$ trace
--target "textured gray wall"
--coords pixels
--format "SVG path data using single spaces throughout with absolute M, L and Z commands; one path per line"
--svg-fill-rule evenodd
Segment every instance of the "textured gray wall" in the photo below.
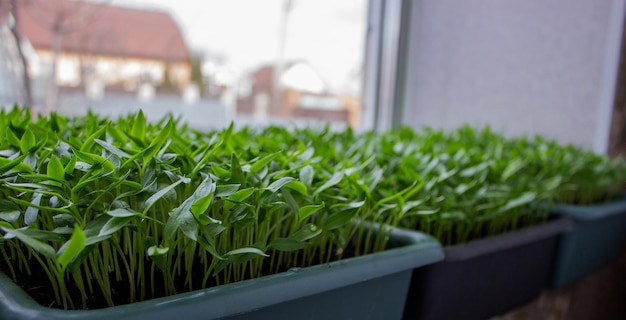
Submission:
M 603 108 L 611 103 L 615 73 L 611 68 L 616 61 L 622 15 L 614 12 L 616 8 L 623 8 L 622 0 L 486 0 L 476 1 L 454 0 L 418 0 L 411 3 L 404 113 L 405 123 L 418 127 L 424 125 L 451 130 L 465 123 L 479 126 L 490 124 L 495 129 L 511 135 L 530 134 L 542 134 L 551 138 L 589 148 L 602 149 L 604 130 L 608 136 Z M 602 137 L 598 143 L 596 135 Z

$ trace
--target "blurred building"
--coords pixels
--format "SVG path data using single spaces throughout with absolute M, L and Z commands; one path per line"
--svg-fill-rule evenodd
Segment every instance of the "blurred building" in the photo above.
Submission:
M 268 117 L 297 118 L 310 118 L 327 121 L 347 122 L 352 126 L 356 126 L 359 121 L 361 105 L 357 98 L 332 94 L 328 92 L 327 87 L 319 73 L 309 64 L 305 62 L 297 61 L 285 65 L 277 82 L 274 78 L 276 65 L 266 65 L 259 68 L 240 84 L 239 93 L 239 98 L 237 102 L 237 113 L 244 114 L 252 114 L 260 118 Z M 277 84 L 279 88 L 275 88 Z
M 55 44 L 59 47 L 57 63 L 56 81 L 58 85 L 71 87 L 83 84 L 94 84 L 101 87 L 120 86 L 133 91 L 142 83 L 148 83 L 152 85 L 166 85 L 180 88 L 189 83 L 191 70 L 189 59 L 189 51 L 177 24 L 167 13 L 115 6 L 94 2 L 62 0 L 18 0 L 18 20 L 23 39 L 22 44 L 29 51 L 30 74 L 33 79 L 50 79 Z

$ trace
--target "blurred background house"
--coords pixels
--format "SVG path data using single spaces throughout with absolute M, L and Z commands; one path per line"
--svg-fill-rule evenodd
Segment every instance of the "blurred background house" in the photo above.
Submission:
M 360 115 L 360 103 L 355 99 L 345 96 L 330 93 L 327 85 L 319 73 L 309 63 L 302 61 L 287 62 L 280 75 L 276 75 L 277 68 L 275 64 L 265 65 L 259 68 L 244 80 L 240 88 L 237 109 L 237 114 L 252 114 L 258 117 L 276 116 L 286 118 L 292 117 L 301 118 L 312 118 L 325 121 L 331 121 L 346 122 L 353 126 L 357 126 Z
M 29 0 L 17 2 L 18 22 L 29 65 L 28 71 L 34 85 L 33 87 L 36 101 L 42 99 L 51 88 L 49 78 L 54 77 L 54 83 L 61 89 L 81 88 L 88 95 L 95 98 L 102 98 L 105 88 L 136 91 L 141 84 L 181 88 L 189 83 L 191 71 L 189 50 L 177 25 L 167 13 L 114 6 L 100 3 L 82 2 L 62 0 Z
M 170 8 L 151 5 L 152 0 L 100 0 L 84 1 L 62 0 L 0 0 L 1 50 L 0 55 L 6 63 L 0 69 L 0 91 L 6 104 L 17 101 L 43 113 L 55 111 L 70 115 L 83 114 L 89 109 L 98 113 L 114 116 L 142 108 L 149 109 L 154 118 L 170 113 L 180 115 L 204 128 L 222 126 L 234 119 L 244 123 L 323 123 L 327 121 L 357 127 L 360 123 L 361 105 L 359 95 L 362 71 L 358 57 L 362 50 L 362 15 L 350 22 L 357 29 L 344 29 L 351 37 L 340 40 L 351 48 L 334 45 L 348 60 L 353 73 L 346 75 L 323 63 L 333 60 L 324 59 L 322 43 L 336 40 L 331 37 L 306 41 L 313 46 L 303 51 L 289 44 L 311 38 L 311 27 L 301 15 L 319 7 L 303 1 L 274 1 L 270 4 L 257 4 L 267 13 L 275 5 L 277 33 L 251 29 L 237 42 L 256 48 L 246 55 L 247 65 L 232 60 L 237 55 L 210 46 L 194 47 L 189 43 L 190 33 L 198 42 L 198 30 L 205 30 L 216 38 L 215 27 L 220 28 L 218 33 L 232 39 L 241 25 L 256 25 L 261 29 L 266 28 L 251 19 L 233 22 L 238 28 L 228 27 L 225 20 L 212 17 L 214 28 L 185 30 L 185 25 L 199 21 L 179 20 Z M 259 52 L 273 46 L 271 39 L 277 35 L 277 55 L 263 55 Z M 182 1 L 171 7 L 181 10 L 195 8 L 195 3 Z M 26 84 L 21 84 L 21 56 L 27 66 Z M 329 17 L 340 23 L 345 18 L 330 11 Z M 356 0 L 350 6 L 364 7 L 364 0 Z M 293 59 L 292 48 L 297 50 L 299 58 Z M 275 78 L 274 67 L 283 70 Z M 271 62 L 258 68 L 260 60 Z M 254 31 L 264 36 L 255 38 Z M 299 19 L 289 21 L 292 14 Z M 266 20 L 259 14 L 253 17 Z M 17 35 L 20 46 L 13 38 Z M 333 65 L 340 63 L 339 56 Z M 202 15 L 213 13 L 205 10 Z M 262 40 L 259 47 L 255 40 Z

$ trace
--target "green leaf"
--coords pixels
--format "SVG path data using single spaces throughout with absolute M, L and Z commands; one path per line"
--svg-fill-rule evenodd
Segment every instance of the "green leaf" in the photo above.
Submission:
M 67 227 L 71 226 L 75 224 L 75 220 L 74 217 L 69 214 L 58 214 L 53 216 L 53 220 L 55 225 L 58 227 Z
M 165 195 L 172 190 L 179 184 L 183 182 L 183 179 L 180 179 L 155 193 L 146 200 L 144 204 L 144 210 L 143 208 L 144 216 L 150 208 L 154 203 Z
M 379 168 L 376 168 L 368 177 L 367 186 L 368 190 L 375 190 L 382 179 L 383 177 L 383 170 Z
M 159 247 L 155 245 L 153 245 L 148 247 L 147 252 L 148 256 L 150 256 L 155 263 L 159 268 L 160 269 L 164 271 L 166 270 L 166 264 L 165 266 L 166 261 L 164 255 L 166 255 L 168 251 L 169 253 L 169 248 L 167 247 Z
M 65 173 L 69 175 L 71 175 L 74 171 L 76 164 L 77 158 L 76 156 L 72 156 L 70 159 L 70 160 L 66 165 L 64 169 Z
M 33 168 L 25 163 L 24 164 L 24 160 L 28 155 L 22 155 L 12 160 L 0 157 L 0 176 L 6 173 L 10 170 L 14 169 L 18 172 L 22 172 L 33 173 Z
M 70 136 L 68 140 L 69 140 L 69 144 L 70 144 L 72 148 L 80 148 L 82 145 L 82 139 L 78 139 L 80 138 L 74 136 Z
M 95 141 L 99 137 L 106 132 L 108 125 L 109 124 L 107 124 L 98 129 L 98 130 L 87 138 L 83 143 L 80 148 L 80 151 L 85 152 L 91 152 Z
M 314 174 L 314 170 L 312 166 L 311 165 L 307 165 L 300 170 L 299 178 L 302 183 L 308 187 L 311 187 L 312 185 L 313 178 Z
M 6 149 L 4 150 L 0 150 L 0 157 L 7 158 L 11 158 L 18 155 L 20 151 L 16 151 L 11 149 Z M 0 129 L 0 133 L 2 132 Z
M 300 206 L 293 196 L 292 196 L 290 191 L 288 190 L 290 189 L 283 189 L 282 193 L 284 197 L 287 204 L 294 214 L 298 213 L 299 211 Z
M 310 160 L 313 156 L 315 152 L 315 149 L 313 148 L 309 148 L 305 150 L 298 156 L 298 159 L 305 161 Z
M 214 174 L 221 179 L 230 179 L 232 175 L 231 172 L 231 171 L 224 169 L 218 166 L 212 166 L 211 169 Z M 235 184 L 238 186 L 241 184 Z
M 467 191 L 474 187 L 475 183 L 474 184 L 473 182 L 468 184 L 464 183 L 459 184 L 454 190 L 454 191 L 457 195 L 461 195 L 465 193 Z
M 147 251 L 148 255 L 152 257 L 166 254 L 169 250 L 169 248 L 165 247 L 152 246 L 147 249 Z
M 322 226 L 322 230 L 332 230 L 344 227 L 349 223 L 350 223 L 351 219 L 355 217 L 357 211 L 351 210 L 344 210 L 346 211 L 341 211 L 334 213 L 327 218 L 324 222 Z
M 32 197 L 31 204 L 34 206 L 29 206 L 26 210 L 24 216 L 24 222 L 26 225 L 30 225 L 36 222 L 38 216 L 40 203 L 43 195 L 42 193 L 37 193 L 37 192 L 33 194 L 33 199 Z
M 146 131 L 146 120 L 143 111 L 140 109 L 135 118 L 131 129 L 130 134 L 133 138 L 143 141 L 145 139 Z
M 34 170 L 36 169 L 39 156 L 38 154 L 34 153 L 30 153 L 26 155 L 26 157 L 23 162 Z
M 66 235 L 70 235 L 72 234 L 74 229 L 66 226 L 62 227 L 59 227 L 55 228 L 52 230 L 52 234 L 59 235 L 59 236 Z M 64 241 L 65 239 L 61 237 L 61 239 L 55 239 L 58 240 Z M 45 240 L 43 239 L 38 239 L 41 240 Z
M 323 203 L 319 205 L 310 205 L 304 206 L 299 208 L 298 217 L 298 221 L 303 221 L 316 212 L 325 207 L 325 203 Z
M 5 136 L 7 139 L 10 145 L 16 148 L 20 148 L 21 150 L 21 144 L 20 140 L 10 128 L 11 127 L 7 127 L 5 131 Z
M 418 181 L 420 182 L 414 181 L 412 185 L 407 188 L 400 191 L 400 192 L 393 194 L 378 201 L 375 206 L 377 207 L 385 203 L 390 202 L 394 200 L 400 199 L 400 203 L 404 199 L 405 199 L 406 194 L 411 195 L 419 191 L 424 185 L 423 181 L 422 180 Z
M 206 209 L 203 210 L 198 208 L 201 206 L 205 206 L 204 205 L 208 206 L 211 202 L 213 199 L 213 195 L 209 195 L 201 199 L 196 200 L 196 202 L 194 202 L 194 206 L 196 205 L 199 207 L 195 209 L 192 205 L 191 212 L 201 225 L 205 226 L 211 223 L 220 223 L 220 221 L 212 218 L 205 214 Z
M 441 219 L 445 220 L 449 220 L 462 221 L 466 218 L 466 214 L 460 211 L 452 211 L 448 212 L 445 212 L 441 213 Z
M 210 225 L 203 226 L 202 229 L 203 233 L 208 237 L 215 237 L 227 229 L 228 228 L 220 224 L 208 224 Z
M 127 140 L 126 134 L 125 134 L 120 130 L 119 129 L 114 127 L 115 126 L 108 126 L 107 128 L 107 132 L 113 139 L 115 141 L 119 143 L 125 143 Z
M 436 213 L 439 212 L 439 209 L 421 209 L 419 210 L 411 211 L 407 211 L 407 216 L 427 215 L 431 215 Z
M 51 179 L 50 184 L 58 186 L 62 186 L 60 181 L 65 181 L 65 171 L 63 165 L 55 155 L 51 156 L 47 166 L 47 174 Z
M 96 182 L 102 179 L 102 174 L 95 174 L 93 175 L 84 175 L 79 182 L 74 185 L 71 190 L 72 193 L 76 194 L 80 193 L 78 192 L 92 183 Z
M 256 173 L 265 167 L 274 159 L 280 154 L 280 152 L 276 152 L 268 155 L 254 162 L 250 167 L 250 172 L 255 173 Z
M 238 190 L 240 186 L 239 184 L 230 184 L 226 185 L 220 185 L 216 187 L 215 196 L 219 198 L 226 197 L 230 196 Z
M 72 150 L 76 156 L 81 160 L 93 166 L 101 165 L 105 170 L 110 171 L 115 171 L 116 168 L 114 164 L 107 159 L 95 154 L 86 153 L 76 149 Z
M 336 171 L 330 179 L 321 186 L 314 192 L 313 196 L 316 196 L 325 190 L 338 184 L 342 179 L 344 175 L 343 171 Z
M 192 196 L 187 199 L 178 207 L 171 212 L 164 228 L 164 240 L 170 240 L 178 228 L 189 238 L 193 240 L 197 240 L 197 225 L 193 215 L 190 210 L 191 207 L 195 198 Z
M 60 228 L 56 228 L 52 231 L 34 229 L 26 227 L 18 229 L 24 235 L 36 240 L 44 242 L 52 242 L 65 241 L 66 238 L 62 230 L 57 230 Z M 71 228 L 67 234 L 71 234 L 72 232 Z
M 501 177 L 502 181 L 506 181 L 507 180 L 525 166 L 525 161 L 519 158 L 512 161 L 511 161 L 503 172 Z
M 11 201 L 4 199 L 0 199 L 0 211 L 19 211 L 20 209 L 20 207 L 16 204 Z
M 233 153 L 231 157 L 231 182 L 245 186 L 246 181 L 239 161 L 236 155 Z
M 199 148 L 198 154 L 203 154 L 202 158 L 198 161 L 194 161 L 195 165 L 192 170 L 190 176 L 196 176 L 200 170 L 206 168 L 207 164 L 211 158 L 211 157 L 216 150 L 211 148 L 211 145 L 207 144 L 204 148 Z M 180 154 L 186 154 L 185 150 L 180 150 L 178 144 L 173 144 L 172 149 L 176 151 Z M 228 177 L 223 177 L 216 173 L 216 175 L 222 179 L 226 179 L 230 177 L 230 171 L 225 170 Z M 174 136 L 175 142 L 178 142 L 178 137 Z M 216 166 L 210 166 L 213 168 L 219 168 Z M 189 143 L 187 142 L 183 142 L 184 144 Z
M 131 155 L 127 153 L 113 145 L 105 141 L 99 139 L 95 139 L 94 141 L 101 146 L 106 150 L 112 153 L 121 158 L 131 158 Z
M 294 181 L 295 179 L 291 177 L 284 177 L 275 181 L 266 188 L 266 190 L 268 190 L 272 192 L 273 193 L 275 193 L 281 188 L 288 183 Z
M 313 224 L 306 224 L 298 231 L 290 236 L 290 238 L 300 241 L 306 241 L 315 237 L 321 234 L 322 233 L 322 229 Z
M 46 184 L 38 183 L 14 183 L 6 182 L 5 185 L 11 189 L 27 192 L 42 191 L 40 192 L 47 191 L 54 191 L 55 189 L 54 187 Z
M 208 176 L 197 188 L 194 195 L 198 198 L 194 200 L 190 210 L 194 215 L 198 215 L 203 213 L 207 210 L 210 205 L 214 195 L 216 188 L 215 184 Z
M 242 247 L 244 248 L 240 248 L 232 250 L 223 255 L 225 256 L 229 256 L 245 254 L 251 254 L 258 255 L 266 257 L 270 257 L 261 250 L 257 248 L 253 247 Z
M 129 216 L 125 217 L 111 217 L 104 225 L 98 234 L 98 236 L 107 236 L 112 234 L 116 232 L 125 226 L 136 217 L 134 216 Z
M 362 201 L 358 201 L 347 203 L 341 203 L 331 206 L 331 210 L 333 211 L 338 210 L 342 210 L 340 211 L 354 209 L 362 207 L 365 203 L 366 201 L 364 200 Z
M 240 203 L 247 199 L 248 198 L 254 193 L 254 189 L 252 188 L 246 188 L 248 189 L 243 189 L 236 192 L 227 197 L 227 200 L 232 201 L 236 203 Z
M 499 211 L 504 212 L 514 208 L 522 206 L 528 204 L 533 201 L 537 198 L 537 194 L 533 192 L 526 192 L 518 197 L 508 201 L 507 202 Z
M 23 206 L 29 207 L 33 207 L 41 210 L 45 210 L 55 212 L 67 213 L 71 213 L 67 208 L 69 207 L 65 206 L 67 207 L 60 207 L 42 206 L 38 206 L 34 204 L 31 202 L 25 201 L 17 198 L 11 197 L 9 197 L 12 201 Z
M 139 213 L 125 208 L 118 208 L 107 212 L 106 214 L 112 217 L 120 217 L 120 218 L 137 216 L 141 215 Z
M 37 240 L 27 235 L 18 229 L 10 229 L 2 225 L 0 228 L 1 229 L 8 234 L 12 234 L 17 238 L 23 243 L 38 252 L 51 259 L 55 259 L 56 255 L 55 251 L 53 247 L 43 242 Z
M 0 212 L 0 219 L 1 219 L 10 223 L 16 223 L 19 218 L 21 214 L 19 210 L 14 210 L 10 211 L 6 211 Z
M 146 150 L 144 149 L 143 151 L 139 152 L 136 153 L 126 160 L 121 166 L 121 168 L 125 168 L 135 163 L 135 161 L 140 159 L 143 155 Z
M 276 238 L 270 242 L 268 248 L 286 252 L 295 251 L 303 249 L 307 246 L 307 243 L 305 242 L 290 238 Z
M 298 192 L 299 193 L 303 195 L 308 195 L 308 190 L 306 186 L 301 182 L 296 180 L 288 182 L 283 186 L 286 188 L 288 188 Z
M 59 250 L 60 254 L 58 256 L 57 261 L 60 267 L 61 272 L 63 272 L 70 262 L 76 258 L 86 246 L 86 238 L 83 232 L 78 225 L 75 225 L 74 230 L 70 238 Z
M 488 164 L 483 162 L 475 166 L 462 170 L 459 174 L 460 177 L 468 177 L 475 176 L 477 173 L 482 171 L 488 168 Z M 445 178 L 440 178 L 441 180 L 445 180 L 446 176 Z
M 23 154 L 27 154 L 33 151 L 33 150 L 37 145 L 36 138 L 30 128 L 27 128 L 22 137 L 20 141 L 20 150 L 21 150 Z
M 13 229 L 13 226 L 7 222 L 3 221 L 0 221 L 0 227 L 3 227 L 9 229 Z M 3 237 L 0 233 L 0 239 L 3 239 Z
M 156 138 L 154 138 L 146 150 L 145 150 L 143 155 L 144 163 L 146 163 L 155 156 L 168 138 L 172 129 L 173 125 L 172 121 L 170 120 L 165 127 L 159 133 Z
M 555 176 L 547 180 L 543 183 L 543 189 L 549 191 L 555 190 L 556 189 L 561 185 L 562 181 L 562 177 L 560 176 Z
M 220 260 L 226 260 L 226 258 L 222 257 L 217 251 L 214 244 L 212 242 L 208 241 L 203 237 L 199 237 L 198 239 L 198 243 L 208 252 L 213 256 L 211 257 Z

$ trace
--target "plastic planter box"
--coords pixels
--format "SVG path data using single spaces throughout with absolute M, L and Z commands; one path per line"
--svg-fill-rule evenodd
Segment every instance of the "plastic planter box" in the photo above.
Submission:
M 39 305 L 0 271 L 0 319 L 87 319 L 92 320 L 107 319 L 176 319 L 181 317 L 185 319 L 213 319 L 217 318 L 244 319 L 401 319 L 412 270 L 444 259 L 442 249 L 438 242 L 428 235 L 415 232 L 395 229 L 390 237 L 390 249 L 377 253 L 311 267 L 295 269 L 278 274 L 173 296 L 103 309 L 72 311 L 52 309 Z
M 562 287 L 616 261 L 619 257 L 626 238 L 626 196 L 622 196 L 614 201 L 598 204 L 585 206 L 563 205 L 557 205 L 552 210 L 554 214 L 570 218 L 574 221 L 575 227 L 572 233 L 564 234 L 559 241 L 556 264 L 551 285 L 556 288 Z
M 496 236 L 472 241 L 466 244 L 444 247 L 444 261 L 414 271 L 410 290 L 405 309 L 405 319 L 446 319 L 483 320 L 502 313 L 528 302 L 538 295 L 547 284 L 551 269 L 558 235 L 572 228 L 572 222 L 567 219 L 558 219 L 543 224 Z

